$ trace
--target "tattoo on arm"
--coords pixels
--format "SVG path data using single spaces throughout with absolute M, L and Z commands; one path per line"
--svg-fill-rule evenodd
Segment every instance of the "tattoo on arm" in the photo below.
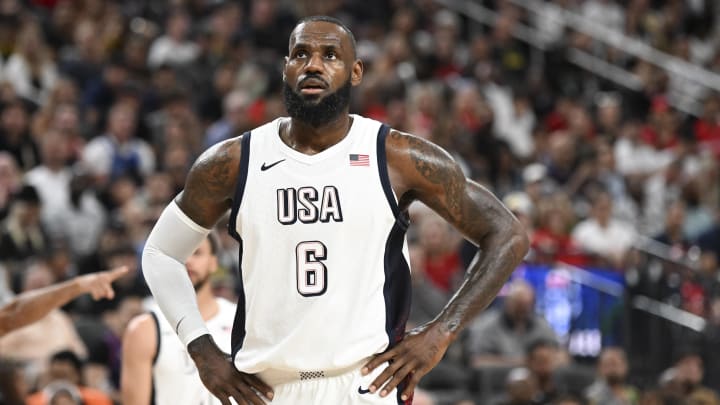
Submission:
M 451 156 L 433 144 L 412 136 L 407 136 L 407 140 L 410 151 L 410 156 L 416 170 L 424 179 L 437 186 L 443 188 L 442 198 L 437 195 L 427 196 L 432 200 L 431 204 L 442 210 L 441 214 L 450 220 L 460 221 L 464 218 L 462 204 L 466 178 Z
M 210 148 L 201 155 L 192 166 L 188 175 L 183 193 L 179 196 L 177 202 L 185 213 L 199 224 L 211 228 L 215 223 L 228 209 L 233 195 L 239 167 L 240 145 L 240 137 L 222 143 Z
M 408 193 L 413 198 L 421 200 L 440 214 L 469 239 L 479 246 L 479 253 L 469 268 L 464 282 L 436 320 L 444 325 L 448 332 L 455 334 L 490 303 L 512 272 L 521 261 L 527 250 L 527 238 L 522 227 L 512 215 L 491 192 L 473 181 L 467 179 L 451 156 L 440 148 L 419 138 L 393 131 L 390 137 L 399 150 L 405 149 L 405 171 L 415 180 L 411 182 Z

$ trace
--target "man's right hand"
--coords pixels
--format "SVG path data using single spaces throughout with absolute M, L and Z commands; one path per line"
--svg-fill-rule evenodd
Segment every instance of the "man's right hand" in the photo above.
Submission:
M 206 334 L 190 342 L 187 348 L 197 367 L 201 380 L 208 389 L 214 395 L 225 405 L 231 405 L 230 398 L 234 398 L 238 405 L 265 405 L 264 397 L 272 401 L 273 393 L 270 387 L 254 375 L 243 373 L 235 368 L 229 355 L 221 351 L 215 344 L 210 335 Z

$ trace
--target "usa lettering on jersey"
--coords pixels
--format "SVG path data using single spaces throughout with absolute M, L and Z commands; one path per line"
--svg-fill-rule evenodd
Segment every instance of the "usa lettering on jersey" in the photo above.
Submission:
M 343 218 L 338 189 L 334 186 L 324 186 L 321 194 L 315 187 L 309 186 L 297 188 L 292 187 L 277 190 L 277 212 L 279 222 L 284 225 L 291 225 L 299 221 L 306 224 L 319 222 L 326 223 L 331 221 L 342 222 Z

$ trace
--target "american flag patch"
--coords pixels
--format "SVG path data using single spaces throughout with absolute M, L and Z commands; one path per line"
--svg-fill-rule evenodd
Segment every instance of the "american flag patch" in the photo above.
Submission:
M 365 154 L 350 154 L 349 156 L 349 160 L 350 166 L 369 166 L 370 162 L 369 155 Z

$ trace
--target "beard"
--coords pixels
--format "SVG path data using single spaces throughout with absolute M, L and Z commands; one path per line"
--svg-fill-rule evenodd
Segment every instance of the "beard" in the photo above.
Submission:
M 621 375 L 614 374 L 610 374 L 605 377 L 605 378 L 608 385 L 614 387 L 623 385 L 625 382 L 625 377 Z
M 199 291 L 209 280 L 210 276 L 208 273 L 208 275 L 202 278 L 200 278 L 193 282 L 193 285 L 195 292 Z
M 292 89 L 285 81 L 283 84 L 283 93 L 285 106 L 288 113 L 292 118 L 307 124 L 315 128 L 322 126 L 332 121 L 342 114 L 349 106 L 351 90 L 351 81 L 350 78 L 336 91 L 318 99 L 318 96 L 305 96 Z

